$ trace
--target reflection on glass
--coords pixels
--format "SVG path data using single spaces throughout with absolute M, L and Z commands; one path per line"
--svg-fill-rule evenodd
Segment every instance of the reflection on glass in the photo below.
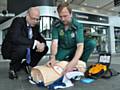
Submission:
M 114 28 L 115 40 L 115 49 L 117 53 L 120 53 L 120 27 L 116 27 Z
M 46 39 L 50 39 L 51 37 L 51 29 L 53 18 L 52 17 L 48 17 L 44 16 L 46 17 L 41 17 L 40 24 L 40 31 L 42 34 Z
M 107 26 L 93 25 L 87 25 L 87 24 L 83 26 L 87 27 L 86 26 L 91 28 L 91 35 L 96 41 L 97 45 L 94 51 L 94 53 L 107 52 L 109 52 L 109 40 L 108 35 L 109 37 L 108 33 L 109 35 L 109 27 Z

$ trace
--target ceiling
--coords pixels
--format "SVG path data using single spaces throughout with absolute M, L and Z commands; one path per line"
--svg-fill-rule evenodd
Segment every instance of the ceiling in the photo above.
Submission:
M 56 0 L 58 4 L 59 3 L 62 3 L 60 2 L 66 1 L 72 4 L 77 5 L 80 7 L 82 7 L 82 6 L 91 8 L 100 9 L 107 11 L 116 12 L 120 12 L 120 7 L 119 6 L 115 7 L 114 4 L 114 0 Z M 120 3 L 120 0 L 119 1 Z
M 80 8 L 82 7 L 91 8 L 98 10 L 103 10 L 109 12 L 116 13 L 120 14 L 120 6 L 115 7 L 114 4 L 114 0 L 54 0 L 56 1 L 56 5 L 62 2 L 67 1 L 68 2 L 72 5 L 76 6 Z M 0 12 L 1 14 L 2 10 L 7 9 L 7 0 L 0 0 Z M 10 16 L 5 16 L 0 14 L 0 24 L 13 17 Z

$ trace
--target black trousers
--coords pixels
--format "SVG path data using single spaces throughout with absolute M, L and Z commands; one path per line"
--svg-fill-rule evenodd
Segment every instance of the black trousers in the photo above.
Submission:
M 32 67 L 36 66 L 44 55 L 47 53 L 48 49 L 48 47 L 46 46 L 43 52 L 36 52 L 36 51 L 31 49 L 31 61 L 29 65 Z M 25 59 L 26 57 L 26 55 L 23 56 L 18 56 L 18 58 L 12 58 L 10 64 L 10 70 L 19 71 L 23 63 L 26 64 L 26 61 L 22 63 L 22 59 Z M 24 53 L 26 54 L 26 52 Z M 22 55 L 23 55 L 23 54 L 22 53 Z

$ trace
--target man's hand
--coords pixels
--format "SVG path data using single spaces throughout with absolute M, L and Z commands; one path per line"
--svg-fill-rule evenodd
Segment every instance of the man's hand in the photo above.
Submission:
M 68 72 L 70 72 L 76 69 L 75 67 L 76 65 L 76 63 L 75 63 L 71 61 L 71 62 L 68 63 L 63 72 L 63 76 L 64 75 Z
M 54 55 L 53 57 L 51 54 L 50 60 L 47 62 L 47 66 L 50 66 L 48 67 L 53 66 L 56 64 L 56 60 Z
M 36 52 L 43 52 L 45 48 L 45 44 L 44 43 L 40 43 L 39 40 L 36 44 L 37 50 L 36 48 Z

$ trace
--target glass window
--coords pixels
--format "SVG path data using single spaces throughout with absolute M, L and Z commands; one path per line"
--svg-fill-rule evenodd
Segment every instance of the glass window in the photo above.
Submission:
M 120 53 L 120 27 L 114 27 L 115 40 L 115 47 L 116 53 Z

